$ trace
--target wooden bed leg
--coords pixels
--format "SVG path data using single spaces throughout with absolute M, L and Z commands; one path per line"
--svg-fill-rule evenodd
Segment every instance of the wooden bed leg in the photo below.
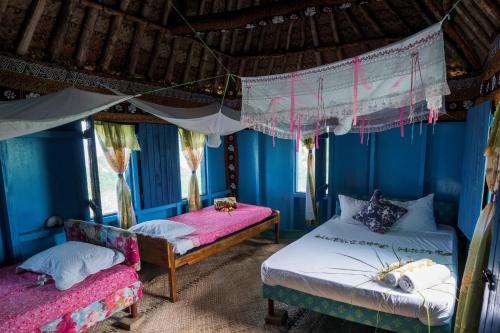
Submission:
M 138 303 L 134 303 L 127 308 L 125 310 L 130 313 L 130 315 L 126 317 L 122 318 L 116 323 L 117 327 L 128 331 L 132 331 L 136 329 L 143 321 L 145 317 L 141 314 L 139 312 L 139 308 Z
M 177 300 L 176 278 L 175 256 L 173 245 L 169 244 L 167 246 L 168 266 L 169 270 L 168 275 L 170 294 L 170 298 L 171 302 L 176 302 Z
M 139 308 L 138 303 L 135 303 L 130 306 L 130 312 L 131 318 L 138 318 L 139 316 Z
M 274 224 L 275 244 L 279 244 L 280 242 L 280 233 L 279 222 Z
M 280 309 L 276 310 L 274 306 L 274 300 L 270 299 L 268 299 L 268 313 L 265 319 L 266 324 L 276 325 L 280 326 L 284 326 L 286 323 L 288 318 L 288 314 L 286 310 L 282 310 Z

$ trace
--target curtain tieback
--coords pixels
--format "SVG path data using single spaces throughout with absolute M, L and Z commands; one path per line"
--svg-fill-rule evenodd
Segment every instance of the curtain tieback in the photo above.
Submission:
M 196 174 L 196 170 L 192 170 L 192 175 L 195 175 Z
M 118 177 L 121 179 L 122 178 L 124 178 L 124 174 L 122 173 L 118 173 Z

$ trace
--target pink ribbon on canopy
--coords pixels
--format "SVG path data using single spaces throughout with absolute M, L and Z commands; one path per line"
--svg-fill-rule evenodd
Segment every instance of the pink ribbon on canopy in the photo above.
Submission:
M 295 116 L 295 84 L 296 74 L 292 72 L 290 80 L 290 132 L 293 133 L 295 126 L 294 120 Z
M 296 152 L 299 152 L 300 147 L 301 133 L 301 118 L 300 114 L 297 115 L 298 121 L 297 127 L 296 140 Z
M 402 107 L 400 109 L 400 133 L 402 138 L 404 138 L 404 113 L 405 109 L 406 108 Z

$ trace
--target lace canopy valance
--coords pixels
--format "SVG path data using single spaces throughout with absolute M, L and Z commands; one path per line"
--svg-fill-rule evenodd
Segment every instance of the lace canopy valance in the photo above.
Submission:
M 446 71 L 443 34 L 439 23 L 399 42 L 356 57 L 335 63 L 292 73 L 259 77 L 250 77 L 242 78 L 243 95 L 242 100 L 242 121 L 245 125 L 270 135 L 288 139 L 309 137 L 330 131 L 340 134 L 351 132 L 371 132 L 383 130 L 422 120 L 433 122 L 437 120 L 440 113 L 444 113 L 443 107 L 443 96 L 450 93 L 446 80 Z

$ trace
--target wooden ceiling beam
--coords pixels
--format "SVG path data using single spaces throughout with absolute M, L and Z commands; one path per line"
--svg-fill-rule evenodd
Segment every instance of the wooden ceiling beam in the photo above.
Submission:
M 196 46 L 199 44 L 195 44 L 194 41 L 190 46 L 188 56 L 185 63 L 183 75 L 182 82 L 188 82 L 189 78 L 190 78 L 190 74 L 193 63 L 193 59 L 195 51 L 196 51 Z
M 381 2 L 388 11 L 396 18 L 400 25 L 404 28 L 406 33 L 409 35 L 413 33 L 413 29 L 407 24 L 405 20 L 401 18 L 401 15 L 397 13 L 394 7 L 389 1 L 390 0 L 382 0 Z
M 35 0 L 31 5 L 27 15 L 27 22 L 25 23 L 20 35 L 20 39 L 17 48 L 16 53 L 21 56 L 26 55 L 28 51 L 35 31 L 40 19 L 47 4 L 47 0 Z
M 6 12 L 8 4 L 8 0 L 0 0 L 0 22 L 2 21 L 2 17 L 5 12 Z
M 135 26 L 134 37 L 133 37 L 131 46 L 128 53 L 127 70 L 128 74 L 132 76 L 136 74 L 136 69 L 139 58 L 140 52 L 142 48 L 143 44 L 144 35 L 146 28 L 146 24 L 142 23 L 136 23 Z M 142 5 L 141 12 L 141 16 L 146 19 L 149 14 L 150 10 L 151 0 L 145 0 Z
M 171 82 L 172 82 L 176 61 L 176 59 L 175 52 L 178 50 L 180 41 L 179 38 L 174 37 L 171 44 L 171 49 L 169 58 L 165 75 L 165 81 L 170 83 Z
M 319 48 L 320 45 L 319 41 L 319 37 L 318 35 L 316 21 L 314 16 L 309 16 L 309 21 L 313 44 L 315 48 Z M 318 51 L 314 51 L 314 53 L 316 61 L 317 66 L 323 65 L 322 64 L 322 60 L 321 53 Z
M 351 15 L 348 9 L 342 11 L 344 14 L 346 20 L 356 36 L 357 39 L 362 39 L 363 37 L 362 31 L 361 30 L 358 24 L 354 20 Z
M 448 35 L 453 42 L 457 44 L 463 54 L 474 70 L 480 70 L 481 64 L 477 55 L 471 47 L 469 47 L 467 43 L 462 37 L 449 22 L 444 22 L 443 27 L 444 32 Z M 424 0 L 425 7 L 431 12 L 435 19 L 437 21 L 441 20 L 444 14 L 434 3 L 432 0 Z M 419 6 L 418 0 L 413 0 L 412 3 L 418 12 L 420 12 L 424 9 Z
M 65 37 L 69 27 L 71 20 L 73 14 L 76 7 L 76 0 L 70 0 L 62 2 L 57 18 L 56 24 L 50 43 L 50 60 L 55 62 L 59 58 L 65 42 Z
M 339 45 L 341 43 L 340 38 L 338 31 L 335 15 L 335 13 L 333 10 L 328 13 L 329 15 L 330 26 L 332 31 L 332 37 L 335 44 L 335 45 Z M 337 60 L 339 60 L 343 59 L 343 53 L 341 48 L 335 48 Z
M 100 67 L 102 71 L 107 72 L 114 56 L 114 52 L 115 46 L 118 40 L 119 34 L 121 28 L 124 15 L 114 15 L 111 19 L 110 25 L 108 29 L 108 33 L 106 42 L 104 52 L 100 60 Z M 125 12 L 129 6 L 130 0 L 120 0 L 120 11 Z M 80 1 L 81 4 L 86 5 L 85 2 Z
M 247 24 L 253 22 L 272 16 L 284 16 L 292 13 L 304 11 L 308 7 L 342 5 L 346 0 L 310 0 L 306 1 L 300 0 L 290 0 L 282 2 L 273 2 L 263 5 L 242 9 L 238 9 L 219 15 L 214 16 L 192 17 L 188 18 L 194 29 L 199 32 L 204 31 L 241 28 Z M 170 27 L 173 34 L 190 34 L 191 30 L 182 22 L 177 25 Z M 363 0 L 352 0 L 351 3 L 358 3 Z
M 291 40 L 291 36 L 293 31 L 294 21 L 290 21 L 288 25 L 287 36 L 285 50 L 289 51 Z
M 374 20 L 369 10 L 366 5 L 361 5 L 357 7 L 370 25 L 370 26 L 377 35 L 381 37 L 385 35 L 382 29 L 378 23 Z
M 477 38 L 478 42 L 482 43 L 485 48 L 489 49 L 490 40 L 487 31 L 483 30 L 481 25 L 474 18 L 469 15 L 470 11 L 464 10 L 460 4 L 455 7 L 455 9 L 457 12 L 458 16 L 460 16 L 464 22 L 466 29 L 470 30 Z
M 480 24 L 483 29 L 488 36 L 488 40 L 492 40 L 494 38 L 495 30 L 496 30 L 493 22 L 491 22 L 489 18 L 486 14 L 481 11 L 476 2 L 470 1 L 464 1 L 462 2 L 466 9 L 471 15 L 478 24 Z
M 84 67 L 86 63 L 87 55 L 87 51 L 89 50 L 89 46 L 94 29 L 97 19 L 99 11 L 94 8 L 87 8 L 87 11 L 86 11 L 82 29 L 79 40 L 76 53 L 76 65 L 79 67 Z
M 155 76 L 156 67 L 162 47 L 164 38 L 166 34 L 164 30 L 161 30 L 156 33 L 153 49 L 150 60 L 150 63 L 147 76 L 151 79 Z M 171 0 L 165 0 L 162 16 L 161 23 L 164 27 L 167 24 L 171 9 Z
M 316 51 L 321 52 L 331 52 L 337 49 L 342 49 L 349 48 L 358 47 L 362 46 L 364 48 L 371 43 L 386 45 L 400 40 L 405 37 L 403 36 L 399 37 L 389 37 L 366 39 L 354 42 L 340 44 L 330 45 L 325 45 L 317 47 L 318 48 L 313 47 L 287 51 L 287 52 L 279 52 L 248 54 L 235 55 L 239 58 L 257 58 L 261 59 L 266 58 L 275 58 L 294 55 L 305 52 L 312 52 Z
M 500 5 L 498 1 L 482 0 L 474 0 L 474 1 L 481 10 L 483 14 L 489 18 L 492 23 L 496 26 L 500 26 Z

